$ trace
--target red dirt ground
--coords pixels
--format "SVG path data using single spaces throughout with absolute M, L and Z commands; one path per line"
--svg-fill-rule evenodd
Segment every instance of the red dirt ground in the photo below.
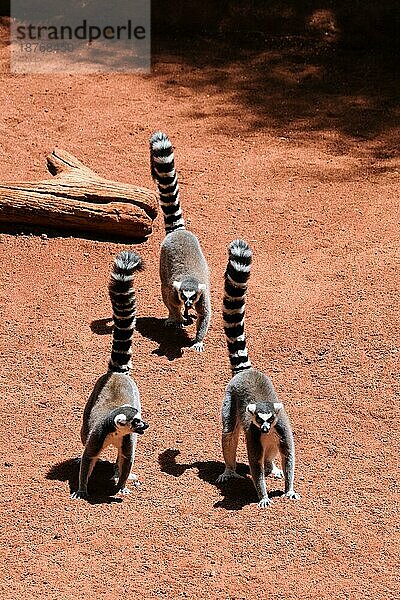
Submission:
M 148 136 L 156 129 L 164 129 L 174 141 L 182 191 L 182 207 L 189 228 L 199 236 L 211 268 L 214 313 L 204 355 L 179 351 L 166 337 L 161 320 L 165 315 L 158 282 L 158 255 L 164 227 L 159 216 L 151 239 L 134 248 L 143 256 L 147 270 L 137 276 L 138 329 L 134 342 L 134 375 L 142 395 L 143 413 L 151 427 L 139 441 L 136 466 L 144 485 L 121 502 L 91 504 L 68 499 L 78 471 L 74 459 L 81 454 L 79 431 L 84 403 L 97 377 L 104 371 L 111 343 L 107 286 L 112 258 L 127 245 L 3 227 L 0 237 L 1 374 L 0 391 L 2 599 L 136 598 L 285 599 L 395 599 L 399 592 L 398 460 L 399 456 L 398 187 L 399 175 L 396 84 L 386 63 L 343 54 L 330 63 L 331 49 L 284 44 L 265 49 L 234 50 L 208 39 L 175 49 L 155 44 L 152 75 L 37 76 L 1 74 L 0 180 L 41 179 L 45 174 L 45 155 L 56 146 L 67 149 L 103 176 L 152 187 L 148 163 Z M 221 320 L 222 281 L 228 243 L 240 235 L 255 249 L 247 308 L 247 335 L 253 365 L 269 373 L 293 423 L 297 454 L 296 489 L 303 497 L 295 503 L 277 497 L 269 510 L 259 510 L 250 480 L 220 490 L 213 482 L 223 468 L 220 447 L 220 405 L 230 373 Z M 239 460 L 247 464 L 242 442 Z M 107 462 L 97 472 L 107 476 Z

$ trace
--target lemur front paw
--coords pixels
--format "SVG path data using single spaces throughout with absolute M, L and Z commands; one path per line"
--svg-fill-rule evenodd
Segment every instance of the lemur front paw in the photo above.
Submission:
M 284 494 L 284 498 L 296 500 L 301 498 L 300 494 L 296 493 L 294 490 L 290 490 Z
M 268 496 L 263 498 L 258 502 L 258 507 L 262 508 L 266 508 L 270 506 L 272 503 L 272 501 Z
M 202 342 L 195 342 L 189 349 L 198 351 L 199 352 L 203 352 L 204 350 L 204 343 Z
M 225 471 L 217 478 L 216 483 L 218 484 L 222 484 L 234 478 L 239 479 L 244 479 L 244 477 L 240 475 L 235 471 L 230 469 L 225 469 Z
M 77 491 L 70 494 L 70 499 L 81 499 L 86 500 L 88 499 L 88 495 L 86 491 L 77 490 Z

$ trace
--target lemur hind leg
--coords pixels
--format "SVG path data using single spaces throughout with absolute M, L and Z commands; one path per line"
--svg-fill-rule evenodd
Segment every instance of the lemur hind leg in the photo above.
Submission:
M 294 452 L 288 451 L 281 453 L 281 456 L 285 478 L 285 491 L 284 496 L 289 499 L 300 499 L 300 495 L 294 491 L 293 487 L 294 483 L 294 475 L 295 461 Z
M 241 428 L 237 418 L 237 414 L 236 405 L 229 390 L 226 390 L 225 396 L 222 408 L 222 423 L 223 427 L 222 436 L 222 448 L 225 465 L 225 470 L 217 479 L 217 483 L 221 484 L 232 478 L 238 478 L 242 479 L 243 477 L 236 472 L 236 456 L 239 437 Z
M 225 470 L 217 479 L 217 483 L 221 484 L 233 478 L 243 479 L 243 477 L 236 472 L 236 455 L 238 442 L 240 431 L 240 427 L 238 424 L 232 432 L 222 432 L 222 448 L 225 465 Z
M 134 473 L 131 471 L 128 477 L 128 480 L 133 482 L 134 487 L 138 487 L 141 485 L 141 481 L 139 479 L 138 475 Z M 132 434 L 132 467 L 133 465 L 135 460 L 135 456 L 137 440 L 137 434 Z
M 118 492 L 124 495 L 129 494 L 130 490 L 126 487 L 126 483 L 128 479 L 131 469 L 133 462 L 133 442 L 132 435 L 126 435 L 122 440 L 121 446 L 118 452 L 117 462 L 118 464 L 119 478 L 117 484 L 117 492 Z
M 118 452 L 117 460 L 115 464 L 114 481 L 117 486 L 120 476 L 121 471 L 122 473 L 122 466 L 124 461 L 124 457 L 121 448 Z M 128 480 L 133 482 L 134 487 L 138 487 L 142 484 L 137 474 L 136 474 L 131 471 L 128 476 Z M 135 455 L 137 440 L 137 434 L 131 434 L 132 438 L 132 468 L 135 460 Z
M 201 299 L 196 305 L 197 318 L 196 331 L 196 336 L 195 341 L 190 348 L 200 352 L 204 352 L 204 339 L 208 330 L 209 325 L 211 316 L 211 304 L 209 298 L 208 291 L 203 293 Z
M 85 449 L 80 462 L 79 482 L 79 486 L 78 490 L 70 495 L 71 499 L 88 499 L 88 491 L 87 489 L 88 481 L 92 473 L 98 459 L 98 455 L 90 456 L 90 453 Z
M 265 475 L 265 458 L 263 455 L 263 449 L 259 437 L 255 437 L 254 433 L 250 430 L 246 432 L 247 451 L 251 475 L 259 500 L 258 506 L 261 508 L 267 508 L 272 502 L 272 501 L 268 494 Z M 272 463 L 270 463 L 271 467 L 268 467 L 272 469 Z
M 250 464 L 250 470 L 253 481 L 259 498 L 258 506 L 261 508 L 265 508 L 269 506 L 272 502 L 268 494 L 263 466 L 260 462 L 255 461 Z

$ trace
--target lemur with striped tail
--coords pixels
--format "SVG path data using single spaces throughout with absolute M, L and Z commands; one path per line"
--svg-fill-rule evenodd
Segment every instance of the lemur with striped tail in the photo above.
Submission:
M 157 184 L 159 192 L 160 205 L 163 212 L 166 236 L 161 245 L 160 258 L 160 274 L 162 298 L 169 312 L 166 325 L 180 327 L 190 322 L 189 311 L 192 307 L 196 310 L 197 318 L 196 338 L 191 348 L 200 352 L 204 350 L 204 339 L 208 329 L 211 316 L 211 309 L 208 266 L 197 237 L 185 228 L 185 224 L 182 214 L 179 197 L 179 187 L 174 162 L 174 155 L 172 145 L 167 135 L 161 132 L 155 132 L 150 139 L 150 154 L 152 175 Z
M 116 475 L 116 493 L 129 494 L 129 489 L 125 486 L 128 478 L 135 479 L 135 486 L 140 484 L 135 475 L 129 475 L 134 461 L 137 435 L 143 433 L 149 426 L 142 420 L 139 391 L 135 382 L 130 376 L 132 350 L 131 345 L 136 322 L 136 305 L 135 290 L 133 285 L 134 273 L 142 269 L 142 259 L 132 251 L 124 251 L 115 257 L 109 285 L 109 291 L 113 312 L 114 325 L 112 347 L 107 373 L 98 379 L 84 409 L 81 438 L 85 448 L 80 462 L 79 489 L 70 495 L 72 499 L 88 498 L 88 480 L 103 449 L 111 445 L 117 448 Z
M 289 420 L 284 410 L 283 404 L 279 402 L 271 381 L 266 375 L 252 367 L 248 354 L 244 330 L 245 300 L 252 259 L 252 251 L 244 240 L 234 240 L 229 247 L 229 257 L 225 277 L 223 308 L 224 327 L 233 376 L 227 387 L 222 407 L 222 447 L 226 470 L 217 479 L 217 483 L 223 483 L 232 478 L 240 478 L 236 471 L 236 454 L 240 430 L 244 431 L 251 475 L 259 498 L 258 507 L 268 507 L 272 501 L 268 495 L 265 476 L 272 475 L 277 478 L 285 477 L 285 497 L 296 500 L 300 496 L 293 490 L 295 463 L 295 452 L 293 436 Z M 275 466 L 274 461 L 279 454 L 281 458 L 283 472 Z

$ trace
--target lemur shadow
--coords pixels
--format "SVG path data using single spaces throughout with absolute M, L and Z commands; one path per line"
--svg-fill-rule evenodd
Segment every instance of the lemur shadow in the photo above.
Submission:
M 193 342 L 183 328 L 165 327 L 165 319 L 152 317 L 139 317 L 136 322 L 136 329 L 142 336 L 159 344 L 159 348 L 152 351 L 152 354 L 167 357 L 170 361 L 183 357 L 183 349 L 192 345 Z M 192 317 L 188 325 L 193 322 Z
M 160 347 L 156 349 L 151 353 L 161 356 L 166 356 L 170 361 L 183 356 L 183 348 L 191 346 L 193 342 L 183 328 L 165 327 L 165 319 L 150 317 L 139 317 L 136 322 L 136 329 L 142 336 L 158 343 Z M 113 328 L 113 319 L 111 317 L 91 321 L 90 326 L 92 332 L 98 335 L 108 335 L 112 334 Z M 186 325 L 191 325 L 195 319 L 192 315 Z
M 99 460 L 96 465 L 90 478 L 88 486 L 89 499 L 86 501 L 90 504 L 99 504 L 122 503 L 122 498 L 114 496 L 116 492 L 116 486 L 113 479 L 114 473 L 114 464 L 105 460 Z M 80 458 L 72 458 L 56 464 L 50 469 L 46 475 L 46 479 L 51 480 L 68 481 L 70 494 L 78 490 L 79 476 Z M 101 495 L 98 491 L 101 490 Z
M 224 498 L 218 501 L 214 504 L 214 508 L 223 508 L 227 510 L 237 511 L 242 509 L 246 506 L 258 502 L 254 486 L 249 476 L 249 470 L 247 465 L 240 463 L 237 466 L 237 472 L 245 478 L 241 479 L 233 479 L 222 485 L 216 482 L 217 478 L 224 470 L 224 464 L 220 461 L 196 461 L 192 463 L 184 464 L 178 464 L 175 459 L 181 452 L 175 449 L 168 449 L 159 454 L 158 460 L 160 465 L 161 471 L 175 477 L 179 477 L 188 469 L 196 468 L 200 479 L 218 488 Z M 281 491 L 276 490 L 269 492 L 269 497 L 274 497 L 283 495 Z
M 113 329 L 113 321 L 112 317 L 108 317 L 110 318 L 106 318 L 95 320 L 90 323 L 90 327 L 92 332 L 98 335 L 107 335 L 112 333 Z

